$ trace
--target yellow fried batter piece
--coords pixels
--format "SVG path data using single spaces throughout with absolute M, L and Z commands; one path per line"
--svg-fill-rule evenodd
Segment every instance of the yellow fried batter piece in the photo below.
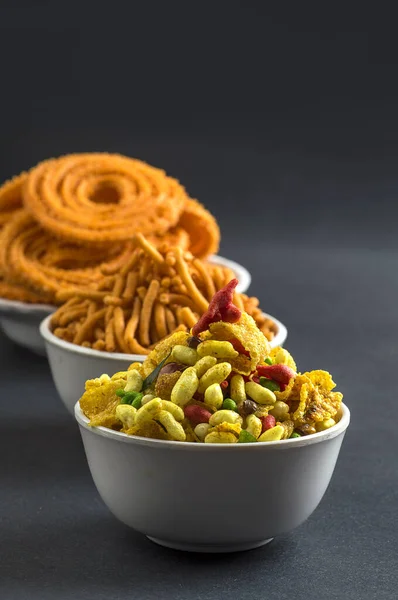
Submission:
M 128 367 L 128 371 L 133 370 L 138 370 L 141 375 L 142 376 L 143 376 L 142 367 L 143 363 L 139 362 L 135 362 L 129 365 L 131 366 Z
M 237 423 L 233 424 L 228 422 L 223 422 L 209 429 L 209 433 L 213 432 L 226 433 L 230 433 L 234 434 L 238 438 L 242 429 L 240 423 Z
M 171 400 L 171 393 L 174 386 L 177 381 L 181 375 L 181 371 L 177 371 L 173 373 L 167 373 L 159 375 L 156 381 L 155 388 L 155 392 L 156 396 L 169 401 Z
M 274 404 L 270 404 L 272 405 L 258 405 L 257 409 L 254 414 L 259 418 L 268 416 L 270 410 L 271 411 L 274 407 L 275 409 Z
M 331 374 L 329 372 L 321 370 L 316 370 L 304 373 L 304 376 L 307 376 L 308 378 L 321 392 L 326 393 L 330 392 L 334 389 L 336 385 L 332 378 Z
M 281 439 L 289 439 L 294 430 L 294 423 L 292 420 L 288 419 L 288 420 L 281 422 L 276 422 L 276 425 L 281 426 L 283 427 L 284 431 L 284 432 Z
M 108 375 L 103 375 L 99 378 L 86 381 L 86 390 L 80 400 L 80 406 L 82 411 L 90 420 L 90 426 L 102 426 L 114 429 L 120 429 L 121 424 L 115 415 L 116 408 L 120 401 L 116 394 L 116 390 L 125 388 L 126 382 L 126 377 L 118 378 L 114 376 L 111 380 Z
M 218 340 L 230 340 L 236 338 L 250 354 L 250 358 L 241 354 L 237 358 L 229 360 L 232 366 L 233 370 L 240 374 L 247 375 L 254 371 L 256 366 L 264 360 L 270 354 L 270 346 L 268 341 L 263 334 L 258 328 L 253 318 L 246 313 L 242 313 L 241 317 L 237 323 L 227 323 L 222 321 L 210 324 L 210 338 Z
M 297 377 L 296 378 L 292 378 L 290 379 L 288 384 L 284 391 L 274 391 L 275 397 L 276 395 L 277 400 L 285 402 L 291 397 L 293 389 L 295 385 L 295 381 Z
M 272 348 L 269 355 L 274 364 L 284 364 L 290 367 L 293 371 L 297 372 L 297 367 L 295 362 L 292 356 L 284 347 L 278 346 L 279 347 Z
M 121 430 L 125 433 L 129 435 L 133 435 L 141 437 L 158 439 L 165 440 L 171 440 L 167 433 L 161 425 L 154 420 L 150 420 L 145 422 L 140 425 L 135 425 L 131 428 L 126 430 Z
M 294 423 L 294 427 L 307 435 L 316 432 L 316 424 L 335 417 L 339 413 L 343 396 L 340 392 L 332 392 L 335 384 L 330 374 L 325 371 L 317 370 L 298 375 L 291 380 L 284 392 L 275 392 L 277 399 L 288 403 L 290 407 L 290 411 Z

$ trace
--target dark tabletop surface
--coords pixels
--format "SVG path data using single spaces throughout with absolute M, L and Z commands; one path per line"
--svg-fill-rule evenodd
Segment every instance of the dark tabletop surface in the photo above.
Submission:
M 1 599 L 104 599 L 135 598 L 182 599 L 273 598 L 320 599 L 392 599 L 397 597 L 398 486 L 396 457 L 398 448 L 395 423 L 398 344 L 397 296 L 398 292 L 398 244 L 395 232 L 393 193 L 398 184 L 391 167 L 362 157 L 349 161 L 295 153 L 262 153 L 254 149 L 214 147 L 182 141 L 171 144 L 142 145 L 130 148 L 130 154 L 152 157 L 152 161 L 180 174 L 181 180 L 213 209 L 224 229 L 220 253 L 247 265 L 253 274 L 252 294 L 260 296 L 263 308 L 281 319 L 289 328 L 288 346 L 302 370 L 325 367 L 331 371 L 353 414 L 330 487 L 319 507 L 304 525 L 258 550 L 230 555 L 191 555 L 163 549 L 116 521 L 101 501 L 90 477 L 77 427 L 57 397 L 46 360 L 13 345 L 2 335 L 0 341 L 1 420 L 0 425 L 0 508 L 1 528 L 0 563 Z

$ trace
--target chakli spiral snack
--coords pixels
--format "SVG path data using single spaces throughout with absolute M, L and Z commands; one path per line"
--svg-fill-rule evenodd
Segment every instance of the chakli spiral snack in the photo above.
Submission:
M 23 186 L 27 178 L 27 173 L 23 173 L 6 182 L 0 187 L 0 229 L 7 223 L 15 211 L 21 208 L 22 204 L 22 192 Z
M 80 247 L 74 244 L 60 241 L 41 228 L 27 211 L 21 209 L 12 215 L 0 233 L 0 271 L 3 275 L 4 290 L 0 285 L 0 292 L 9 298 L 30 302 L 55 303 L 58 290 L 78 285 L 92 287 L 103 278 L 102 268 L 118 268 L 130 258 L 132 251 L 131 244 L 117 245 L 113 248 L 92 248 Z
M 173 228 L 168 231 L 163 235 L 159 236 L 147 236 L 147 239 L 152 243 L 158 248 L 162 246 L 175 247 L 177 246 L 181 248 L 185 251 L 187 251 L 190 249 L 191 243 L 190 237 L 187 231 L 181 227 L 177 227 Z
M 197 201 L 190 198 L 186 200 L 184 208 L 178 224 L 181 227 L 189 234 L 190 242 L 189 250 L 197 257 L 204 257 L 217 252 L 220 240 L 220 232 L 215 218 Z
M 115 154 L 97 153 L 86 153 L 69 155 L 44 161 L 30 171 L 24 186 L 24 204 L 42 226 L 52 233 L 64 239 L 86 245 L 107 244 L 129 240 L 133 234 L 138 232 L 150 237 L 156 246 L 162 241 L 179 245 L 184 249 L 188 248 L 195 256 L 202 257 L 217 252 L 220 236 L 218 225 L 214 218 L 201 204 L 190 198 L 177 180 L 166 175 L 163 171 L 138 160 Z
M 30 171 L 24 190 L 24 204 L 43 227 L 53 233 L 71 241 L 83 243 L 110 243 L 129 240 L 136 232 L 148 234 L 162 235 L 177 224 L 187 198 L 184 188 L 174 179 L 169 177 L 161 170 L 148 165 L 141 161 L 114 154 L 89 153 L 70 155 L 45 161 Z
M 51 327 L 55 335 L 67 341 L 98 350 L 138 354 L 148 354 L 154 345 L 175 331 L 187 331 L 197 322 L 200 314 L 207 310 L 210 300 L 217 290 L 225 286 L 235 275 L 230 269 L 208 263 L 179 248 L 162 247 L 158 249 L 141 234 L 137 234 L 134 239 L 136 246 L 129 259 L 119 269 L 108 265 L 102 267 L 103 279 L 92 289 L 73 287 L 57 292 L 57 301 L 66 303 L 52 316 Z M 275 333 L 275 324 L 264 316 L 258 306 L 258 300 L 235 292 L 234 299 L 239 308 L 249 312 L 267 338 L 272 339 Z
M 145 233 L 148 240 L 157 248 L 178 247 L 202 258 L 217 251 L 220 237 L 218 225 L 210 213 L 196 201 L 191 199 L 177 180 L 167 176 L 164 172 L 140 161 L 119 155 L 102 153 L 86 153 L 69 155 L 44 161 L 28 172 L 20 175 L 0 186 L 0 232 L 4 229 L 0 242 L 0 297 L 27 302 L 54 303 L 57 291 L 68 287 L 85 286 L 92 287 L 103 276 L 101 266 L 116 267 L 128 262 L 132 251 L 131 239 L 135 232 Z M 214 273 L 217 286 L 222 279 L 221 271 Z

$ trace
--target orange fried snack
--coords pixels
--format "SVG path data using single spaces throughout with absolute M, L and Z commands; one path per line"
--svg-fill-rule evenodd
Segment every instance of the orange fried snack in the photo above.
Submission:
M 0 294 L 7 298 L 30 302 L 54 303 L 59 290 L 73 286 L 92 287 L 104 278 L 102 269 L 117 269 L 128 260 L 132 252 L 132 245 L 116 245 L 114 249 L 88 248 L 61 241 L 47 233 L 36 223 L 28 212 L 22 209 L 13 214 L 0 232 L 0 272 L 3 278 L 3 285 L 0 289 Z
M 22 192 L 23 186 L 27 178 L 27 173 L 23 173 L 6 182 L 0 187 L 0 229 L 7 223 L 16 210 L 20 209 L 22 206 Z
M 86 153 L 69 155 L 45 161 L 30 171 L 24 190 L 24 204 L 42 226 L 52 233 L 68 240 L 84 244 L 101 243 L 111 243 L 128 240 L 137 232 L 153 235 L 162 235 L 176 225 L 183 210 L 187 195 L 184 189 L 177 180 L 167 176 L 164 171 L 148 165 L 141 161 L 115 154 L 97 153 Z
M 59 290 L 56 297 L 58 302 L 65 302 L 52 317 L 51 327 L 54 334 L 64 340 L 98 350 L 138 354 L 148 354 L 157 343 L 176 331 L 188 332 L 207 308 L 214 292 L 225 286 L 234 276 L 230 269 L 214 265 L 193 257 L 190 252 L 185 252 L 179 247 L 174 248 L 162 247 L 158 249 L 141 234 L 137 234 L 134 239 L 135 248 L 126 262 L 116 270 L 107 265 L 101 268 L 106 277 L 90 289 L 77 287 Z M 234 302 L 252 315 L 266 337 L 271 340 L 275 333 L 275 325 L 264 318 L 258 306 L 258 300 L 250 298 L 243 294 L 234 293 Z
M 45 294 L 41 294 L 25 287 L 17 284 L 13 284 L 3 279 L 0 274 L 0 298 L 5 298 L 9 300 L 17 301 L 25 303 L 34 304 L 45 304 L 49 301 Z
M 165 234 L 157 236 L 158 235 L 147 236 L 147 239 L 152 243 L 158 248 L 162 246 L 176 247 L 176 246 L 180 247 L 185 251 L 189 250 L 191 245 L 191 241 L 189 233 L 181 227 L 174 227 L 167 231 Z
M 186 231 L 190 238 L 190 244 L 189 249 L 192 254 L 200 258 L 203 258 L 218 251 L 220 239 L 220 231 L 217 223 L 214 217 L 197 201 L 190 198 L 186 200 L 178 225 Z

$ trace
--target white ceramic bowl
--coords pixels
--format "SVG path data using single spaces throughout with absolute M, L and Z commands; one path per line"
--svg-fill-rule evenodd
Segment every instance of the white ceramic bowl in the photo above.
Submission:
M 38 354 L 45 355 L 45 347 L 39 331 L 39 325 L 44 318 L 56 310 L 56 308 L 52 306 L 36 304 L 31 304 L 0 298 L 0 326 L 9 339 L 19 345 L 29 349 Z
M 274 537 L 290 531 L 305 521 L 319 504 L 330 482 L 350 417 L 349 409 L 343 405 L 341 420 L 331 429 L 306 437 L 274 442 L 250 444 L 201 444 L 155 440 L 130 436 L 101 427 L 91 429 L 77 402 L 75 409 L 75 415 L 79 425 L 91 474 L 100 496 L 116 518 L 162 545 L 176 549 L 201 552 L 227 552 L 251 549 L 267 543 Z
M 146 355 L 140 355 L 105 352 L 82 347 L 62 340 L 53 334 L 50 329 L 51 314 L 40 323 L 40 333 L 44 341 L 54 382 L 61 399 L 69 412 L 73 414 L 75 404 L 84 392 L 86 381 L 99 376 L 104 373 L 111 374 L 127 369 L 130 364 L 137 361 L 141 362 L 145 360 Z M 283 324 L 270 315 L 265 315 L 274 321 L 277 327 L 277 333 L 271 343 L 272 347 L 282 345 L 287 337 L 287 329 Z
M 38 305 L 9 300 L 0 298 L 0 326 L 4 332 L 12 341 L 41 355 L 45 355 L 45 349 L 44 342 L 39 333 L 39 326 L 44 317 L 56 310 L 56 307 L 44 305 Z M 251 282 L 251 276 L 247 269 L 235 262 L 217 255 L 213 255 L 209 259 L 212 263 L 228 267 L 234 271 L 239 282 L 236 290 L 242 293 L 246 292 Z
M 75 403 L 83 394 L 86 380 L 98 377 L 102 374 L 113 374 L 119 371 L 125 371 L 132 362 L 138 361 L 142 362 L 146 357 L 142 355 L 104 352 L 83 347 L 60 339 L 51 332 L 50 328 L 51 314 L 40 323 L 40 333 L 43 338 L 53 378 L 57 391 L 68 411 L 72 414 Z

